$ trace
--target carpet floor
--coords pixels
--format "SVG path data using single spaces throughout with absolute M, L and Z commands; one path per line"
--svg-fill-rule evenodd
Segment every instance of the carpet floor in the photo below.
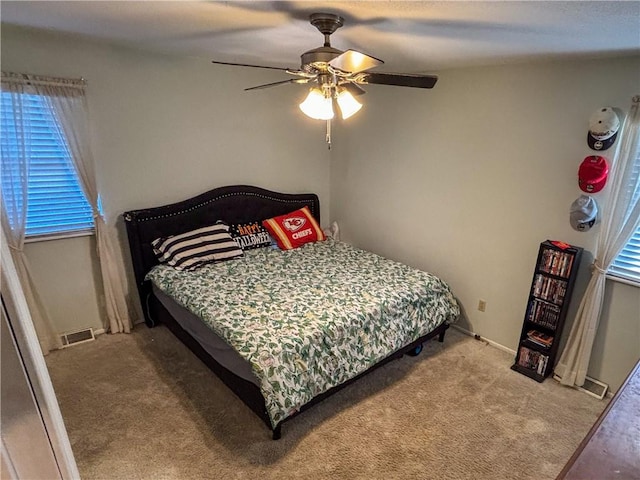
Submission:
M 430 340 L 419 357 L 405 357 L 387 364 L 283 425 L 281 441 L 273 441 L 267 427 L 163 326 L 151 329 L 138 325 L 131 334 L 101 335 L 95 341 L 49 354 L 47 362 L 82 478 L 87 479 L 280 479 L 297 478 L 320 479 L 554 479 L 607 403 L 548 380 L 541 385 L 509 369 L 513 359 L 509 354 L 450 329 L 443 344 Z

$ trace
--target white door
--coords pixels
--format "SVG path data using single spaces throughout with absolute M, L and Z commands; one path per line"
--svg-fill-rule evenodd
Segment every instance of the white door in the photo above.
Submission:
M 2 249 L 0 275 L 1 318 L 0 343 L 0 424 L 1 440 L 0 445 L 1 467 L 0 473 L 2 479 L 69 479 L 80 478 L 48 372 L 31 319 L 6 242 L 1 238 Z
M 3 301 L 2 310 L 2 319 L 0 335 L 1 347 L 1 377 L 0 422 L 2 433 L 3 453 L 7 455 L 6 461 L 9 472 L 15 472 L 18 479 L 58 479 L 62 478 L 58 468 L 42 417 L 16 344 L 15 339 L 8 323 L 8 315 Z

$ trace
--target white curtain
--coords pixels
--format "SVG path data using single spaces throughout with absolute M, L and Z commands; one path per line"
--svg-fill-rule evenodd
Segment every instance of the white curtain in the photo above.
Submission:
M 106 327 L 111 333 L 130 332 L 132 324 L 125 293 L 126 278 L 122 266 L 118 261 L 112 237 L 99 208 L 99 194 L 95 179 L 93 159 L 89 144 L 88 116 L 84 81 L 57 79 L 51 79 L 29 75 L 3 73 L 3 82 L 11 78 L 13 82 L 28 84 L 36 93 L 43 95 L 57 120 L 58 133 L 69 148 L 72 160 L 79 178 L 79 182 L 93 211 L 97 245 L 106 304 L 107 323 Z
M 30 130 L 24 123 L 25 118 L 22 112 L 25 108 L 22 95 L 24 89 L 22 85 L 2 82 L 2 92 L 9 96 L 16 117 L 11 119 L 2 118 L 2 136 L 1 146 L 3 159 L 1 169 L 2 180 L 1 199 L 1 224 L 27 301 L 43 354 L 48 354 L 50 350 L 61 348 L 62 344 L 43 306 L 29 271 L 28 261 L 23 249 L 24 245 L 27 210 L 27 182 L 30 164 Z M 10 139 L 16 139 L 15 143 Z
M 593 267 L 592 276 L 581 302 L 565 348 L 555 369 L 555 373 L 563 385 L 582 386 L 585 380 L 601 312 L 604 295 L 607 270 L 640 224 L 640 170 L 636 166 L 640 153 L 640 95 L 633 98 L 630 110 L 618 135 L 618 146 L 614 155 L 609 181 L 609 196 L 602 209 L 602 223 L 597 242 Z

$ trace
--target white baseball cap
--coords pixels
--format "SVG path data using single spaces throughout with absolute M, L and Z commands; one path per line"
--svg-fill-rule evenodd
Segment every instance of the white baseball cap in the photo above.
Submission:
M 612 107 L 602 107 L 592 114 L 589 121 L 589 130 L 587 138 L 589 147 L 594 150 L 602 151 L 607 149 L 615 142 L 620 125 L 619 119 Z

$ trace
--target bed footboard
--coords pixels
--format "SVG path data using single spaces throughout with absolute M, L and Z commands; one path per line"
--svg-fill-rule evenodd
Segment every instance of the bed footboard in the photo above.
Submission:
M 446 331 L 449 327 L 449 323 L 445 322 L 429 333 L 419 338 L 410 344 L 392 354 L 359 375 L 319 395 L 301 407 L 299 411 L 280 422 L 274 428 L 271 424 L 270 420 L 261 391 L 255 384 L 239 377 L 222 366 L 192 337 L 184 330 L 156 297 L 151 292 L 148 303 L 150 316 L 155 324 L 162 323 L 166 325 L 172 333 L 212 370 L 228 388 L 234 392 L 266 425 L 272 432 L 272 439 L 277 440 L 281 438 L 282 424 L 286 422 L 371 372 L 391 361 L 400 358 L 404 355 L 409 354 L 425 342 L 438 336 L 438 342 L 443 342 Z
M 284 422 L 288 421 L 313 406 L 373 371 L 393 360 L 398 359 L 412 351 L 425 342 L 437 336 L 439 342 L 443 342 L 446 330 L 450 327 L 449 322 L 444 322 L 431 332 L 419 338 L 410 344 L 392 354 L 359 375 L 319 395 L 312 400 L 301 407 L 299 411 L 279 423 L 273 430 L 273 440 L 278 440 L 281 436 L 281 427 Z

